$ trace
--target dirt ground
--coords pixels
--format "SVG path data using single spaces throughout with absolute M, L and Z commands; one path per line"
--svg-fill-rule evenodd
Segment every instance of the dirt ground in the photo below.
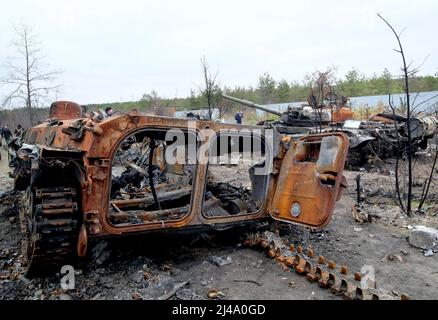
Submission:
M 28 279 L 24 277 L 20 256 L 20 238 L 16 212 L 10 206 L 0 206 L 0 299 L 157 299 L 165 297 L 176 285 L 182 286 L 170 299 L 208 299 L 209 292 L 215 292 L 218 299 L 341 299 L 294 272 L 283 271 L 275 261 L 268 258 L 265 252 L 242 247 L 242 235 L 246 229 L 236 229 L 218 233 L 207 233 L 192 235 L 163 235 L 122 239 L 94 244 L 105 248 L 101 250 L 98 262 L 89 261 L 76 270 L 75 289 L 66 291 L 61 290 L 59 274 L 47 279 Z M 316 253 L 341 264 L 346 264 L 353 273 L 366 265 L 374 267 L 377 287 L 396 293 L 404 293 L 415 299 L 435 299 L 438 295 L 438 254 L 426 258 L 420 249 L 412 247 L 407 240 L 411 227 L 419 224 L 438 228 L 437 212 L 433 205 L 422 213 L 410 219 L 389 201 L 387 186 L 390 176 L 372 169 L 372 173 L 347 171 L 346 176 L 350 186 L 349 191 L 337 204 L 332 221 L 324 230 L 317 232 L 295 226 L 284 227 L 282 234 L 295 244 L 312 245 Z M 361 176 L 366 200 L 362 211 L 371 214 L 372 222 L 359 223 L 352 218 L 351 210 L 356 196 L 354 179 L 359 172 Z M 3 149 L 0 164 L 0 193 L 10 190 L 13 182 L 8 176 L 9 169 L 5 160 L 6 155 Z M 229 263 L 222 266 L 213 263 L 218 257 Z

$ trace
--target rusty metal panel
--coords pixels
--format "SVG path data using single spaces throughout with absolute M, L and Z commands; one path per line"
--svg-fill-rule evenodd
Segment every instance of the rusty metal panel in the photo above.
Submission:
M 348 149 L 348 137 L 341 133 L 336 134 L 312 135 L 293 142 L 291 147 L 287 152 L 283 160 L 274 196 L 270 208 L 271 216 L 275 219 L 315 228 L 324 227 L 330 221 L 338 195 L 342 178 L 343 169 Z
M 50 107 L 49 117 L 52 119 L 62 120 L 73 119 L 77 119 L 82 117 L 82 109 L 80 105 L 76 103 L 68 101 L 55 101 L 57 102 L 52 103 Z

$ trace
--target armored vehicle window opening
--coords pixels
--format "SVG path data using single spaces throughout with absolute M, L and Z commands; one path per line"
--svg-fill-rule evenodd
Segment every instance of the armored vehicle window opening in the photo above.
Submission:
M 184 163 L 169 164 L 166 160 L 166 148 L 179 141 L 166 141 L 166 134 L 170 129 L 143 128 L 128 135 L 118 145 L 111 161 L 111 181 L 108 220 L 111 225 L 118 227 L 123 227 L 141 224 L 147 224 L 172 222 L 183 219 L 190 214 L 192 207 L 192 197 L 196 171 L 196 164 L 188 163 L 188 143 L 196 140 L 195 133 L 181 130 L 181 137 L 185 143 Z M 154 188 L 156 195 L 152 194 Z M 152 168 L 148 165 L 152 162 Z
M 262 137 L 258 135 L 249 133 L 238 133 L 228 132 L 226 133 L 218 133 L 215 137 L 209 149 L 208 165 L 206 175 L 206 183 L 204 191 L 202 210 L 203 216 L 210 219 L 248 215 L 255 215 L 260 213 L 266 203 L 270 174 L 258 175 L 254 173 L 255 168 L 264 167 L 265 160 L 272 156 L 271 150 Z

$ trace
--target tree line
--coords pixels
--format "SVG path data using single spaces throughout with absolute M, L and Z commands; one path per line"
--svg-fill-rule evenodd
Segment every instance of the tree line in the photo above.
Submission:
M 227 103 L 219 98 L 221 91 L 229 95 L 248 100 L 261 104 L 294 102 L 307 101 L 315 77 L 319 75 L 320 71 L 314 73 L 307 74 L 301 82 L 297 81 L 276 80 L 268 73 L 264 73 L 259 77 L 257 86 L 237 86 L 233 88 L 225 86 L 221 89 L 217 89 L 212 102 L 215 107 L 222 103 Z M 351 69 L 341 78 L 336 78 L 336 68 L 332 67 L 323 72 L 328 74 L 328 78 L 334 92 L 347 97 L 395 94 L 404 92 L 403 80 L 389 72 L 386 68 L 379 74 L 367 76 L 355 68 Z M 177 110 L 203 109 L 208 106 L 207 98 L 200 90 L 192 89 L 188 97 L 184 98 L 166 98 L 161 96 L 154 90 L 143 95 L 138 101 L 110 103 L 87 105 L 92 109 L 108 106 L 121 110 L 128 110 L 134 108 L 145 110 L 151 110 L 155 107 L 173 107 Z M 412 92 L 438 91 L 438 72 L 434 75 L 414 76 L 411 80 Z
M 307 74 L 302 81 L 275 80 L 269 73 L 265 73 L 260 76 L 256 87 L 250 86 L 246 87 L 238 86 L 233 88 L 225 86 L 221 89 L 218 85 L 210 97 L 213 107 L 222 107 L 226 113 L 232 109 L 233 103 L 220 98 L 220 93 L 223 92 L 229 95 L 248 100 L 261 104 L 293 102 L 306 101 L 316 77 L 320 75 L 320 70 L 313 73 Z M 379 74 L 368 77 L 355 68 L 349 71 L 341 78 L 336 78 L 336 69 L 332 67 L 324 71 L 335 92 L 348 97 L 403 93 L 404 89 L 402 79 L 394 76 L 386 68 Z M 99 104 L 89 104 L 84 106 L 89 110 L 103 109 L 108 106 L 116 110 L 126 111 L 135 108 L 146 111 L 153 111 L 154 107 L 171 107 L 177 110 L 206 109 L 208 105 L 207 96 L 199 89 L 192 89 L 188 97 L 182 98 L 166 98 L 161 96 L 154 90 L 144 94 L 138 101 L 120 102 L 111 102 Z M 415 76 L 410 79 L 411 87 L 411 92 L 438 91 L 438 74 L 432 75 Z M 13 111 L 7 110 L 0 110 L 0 118 L 13 124 L 17 124 L 21 121 L 22 125 L 29 126 L 26 110 L 18 108 Z M 35 108 L 33 112 L 35 120 L 41 120 L 48 116 L 48 109 Z

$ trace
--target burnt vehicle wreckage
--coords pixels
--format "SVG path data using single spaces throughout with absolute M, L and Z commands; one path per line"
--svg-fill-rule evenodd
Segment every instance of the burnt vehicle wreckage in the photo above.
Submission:
M 329 223 L 335 205 L 346 186 L 343 170 L 349 143 L 344 133 L 324 133 L 295 138 L 267 128 L 144 115 L 134 111 L 107 116 L 82 115 L 81 106 L 71 102 L 61 101 L 52 104 L 48 121 L 26 130 L 13 162 L 16 189 L 24 191 L 20 214 L 25 260 L 29 276 L 58 271 L 62 265 L 75 263 L 87 254 L 88 243 L 96 239 L 160 231 L 224 229 L 234 226 L 263 221 L 270 218 L 311 228 L 321 228 Z M 169 160 L 169 154 L 176 155 L 177 161 Z M 191 148 L 196 151 L 195 159 L 191 159 Z
M 433 116 L 411 117 L 409 126 L 405 117 L 391 113 L 381 113 L 372 115 L 367 121 L 353 120 L 353 111 L 345 105 L 349 98 L 333 98 L 334 95 L 328 92 L 322 104 L 315 108 L 317 98 L 311 94 L 308 99 L 308 105 L 294 108 L 290 107 L 284 112 L 279 112 L 253 102 L 229 96 L 224 94 L 224 98 L 251 108 L 258 109 L 279 116 L 279 120 L 271 121 L 263 121 L 260 125 L 270 125 L 274 127 L 280 132 L 298 136 L 321 132 L 344 132 L 349 138 L 350 143 L 346 165 L 350 167 L 361 166 L 370 159 L 385 159 L 395 155 L 404 156 L 409 147 L 414 152 L 420 149 L 427 150 L 428 142 L 437 134 L 438 120 Z M 408 142 L 408 126 L 411 132 L 411 146 Z
M 145 115 L 136 111 L 107 115 L 100 113 L 83 114 L 81 106 L 72 102 L 60 101 L 52 104 L 49 119 L 44 123 L 29 129 L 9 147 L 15 152 L 10 163 L 14 170 L 15 189 L 21 190 L 22 198 L 19 215 L 22 234 L 23 263 L 29 277 L 53 274 L 66 264 L 75 264 L 84 260 L 93 242 L 102 239 L 149 233 L 178 232 L 196 232 L 210 230 L 220 230 L 243 225 L 265 225 L 268 220 L 294 224 L 316 230 L 323 228 L 330 222 L 336 201 L 340 199 L 347 185 L 343 172 L 351 139 L 344 132 L 326 132 L 307 135 L 284 133 L 274 127 L 246 126 L 207 121 Z M 317 256 L 313 248 L 289 245 L 279 236 L 278 231 L 245 233 L 243 244 L 252 248 L 260 247 L 285 270 L 292 270 L 334 293 L 347 299 L 394 299 L 393 295 L 368 282 L 364 288 L 361 272 L 350 273 L 347 266 L 339 265 L 323 256 Z M 397 298 L 409 299 L 405 294 Z

